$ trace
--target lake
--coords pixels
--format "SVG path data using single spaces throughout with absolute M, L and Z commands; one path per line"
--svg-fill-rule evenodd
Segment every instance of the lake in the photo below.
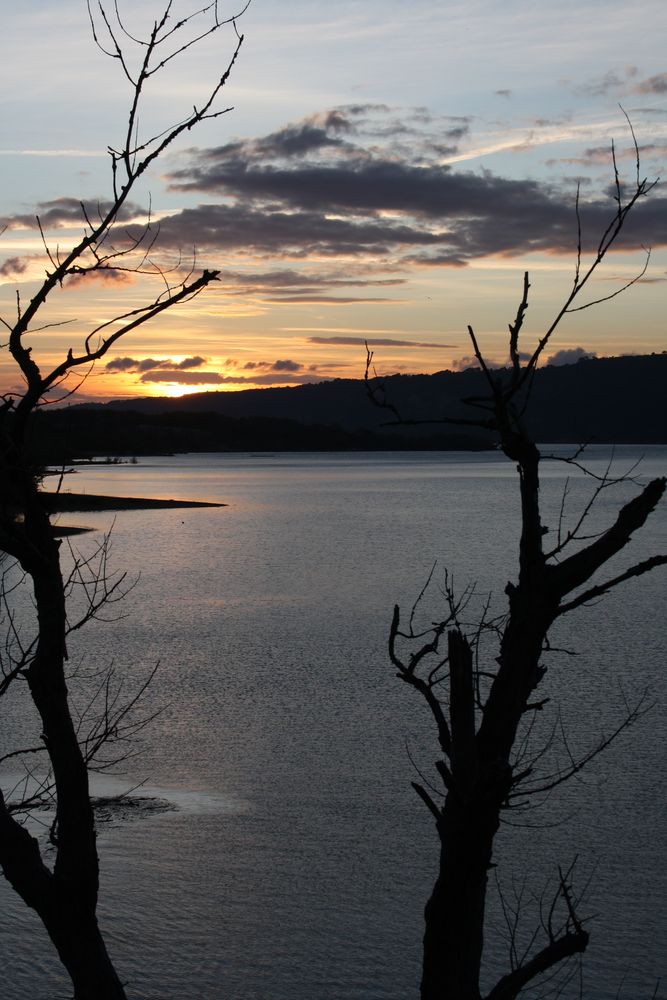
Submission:
M 112 954 L 132 1000 L 404 1000 L 418 997 L 423 908 L 436 870 L 437 840 L 430 815 L 409 786 L 419 770 L 431 776 L 438 746 L 425 709 L 387 663 L 386 642 L 394 602 L 408 610 L 437 560 L 434 583 L 449 569 L 459 590 L 475 581 L 480 602 L 493 591 L 501 608 L 505 583 L 517 573 L 517 484 L 513 466 L 497 453 L 196 455 L 143 459 L 136 465 L 81 467 L 65 484 L 74 491 L 219 501 L 227 507 L 61 516 L 97 530 L 71 543 L 88 553 L 112 524 L 111 565 L 134 583 L 122 606 L 71 639 L 70 662 L 84 677 L 112 665 L 130 693 L 160 664 L 141 710 L 160 713 L 141 737 L 142 754 L 127 761 L 119 775 L 96 780 L 99 793 L 136 786 L 175 805 L 173 811 L 99 825 L 102 883 L 100 914 Z M 665 819 L 665 668 L 667 607 L 664 569 L 567 618 L 553 642 L 577 650 L 578 656 L 553 655 L 543 687 L 552 700 L 540 721 L 550 732 L 559 703 L 572 752 L 591 745 L 621 720 L 625 703 L 649 686 L 654 707 L 597 762 L 531 813 L 511 815 L 497 842 L 498 877 L 507 896 L 523 891 L 526 902 L 540 897 L 555 872 L 578 855 L 576 883 L 590 882 L 584 912 L 595 917 L 582 975 L 587 1000 L 648 1000 L 664 966 L 667 823 Z M 3 881 L 0 887 L 0 946 L 5 1000 L 54 1000 L 70 994 L 40 926 Z M 592 487 L 577 471 L 555 461 L 542 474 L 547 525 L 555 527 L 568 474 L 567 516 L 574 516 Z M 667 547 L 667 504 L 613 565 L 616 570 Z M 666 474 L 667 447 L 616 448 L 613 468 L 622 473 L 642 454 L 641 479 Z M 33 720 L 17 696 L 3 707 L 0 750 L 30 736 Z M 505 926 L 495 904 L 488 923 L 489 976 L 506 966 Z M 602 492 L 594 524 L 607 524 L 617 503 L 615 490 Z M 590 450 L 590 465 L 603 472 L 610 449 Z M 438 616 L 437 585 L 423 610 L 427 621 Z M 576 976 L 562 995 L 579 996 Z

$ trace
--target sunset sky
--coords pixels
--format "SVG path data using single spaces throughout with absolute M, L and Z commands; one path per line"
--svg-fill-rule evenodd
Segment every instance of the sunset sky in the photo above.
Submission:
M 149 205 L 161 228 L 153 259 L 168 269 L 179 259 L 221 270 L 221 280 L 194 301 L 126 337 L 98 364 L 79 391 L 82 399 L 292 384 L 363 375 L 367 339 L 380 372 L 429 372 L 471 364 L 467 325 L 472 324 L 490 360 L 505 361 L 507 324 L 513 318 L 526 269 L 532 285 L 524 348 L 530 350 L 572 284 L 577 237 L 574 196 L 581 182 L 583 241 L 591 246 L 613 212 L 610 145 L 614 138 L 620 172 L 632 183 L 636 159 L 623 109 L 632 121 L 641 150 L 641 176 L 664 176 L 667 157 L 667 7 L 662 0 L 577 0 L 548 5 L 526 0 L 397 3 L 392 0 L 255 0 L 238 24 L 246 39 L 221 104 L 234 110 L 203 126 L 163 160 L 132 198 L 132 224 L 140 224 Z M 118 145 L 127 118 L 129 90 L 117 64 L 92 44 L 85 0 L 35 0 L 3 12 L 2 111 L 0 214 L 6 226 L 0 250 L 0 309 L 11 324 L 18 299 L 29 300 L 46 265 L 34 217 L 39 214 L 50 248 L 66 246 L 83 232 L 79 201 L 92 205 L 109 199 L 109 145 Z M 644 246 L 653 248 L 646 278 L 611 303 L 567 317 L 550 352 L 557 364 L 587 352 L 605 355 L 664 351 L 667 266 L 667 197 L 659 184 L 637 211 L 617 252 L 611 255 L 587 298 L 599 298 L 630 279 L 644 265 Z M 59 324 L 32 335 L 33 355 L 45 368 L 80 348 L 85 331 L 157 293 L 146 282 L 124 274 L 112 280 L 71 281 L 53 299 L 45 322 Z M 221 73 L 233 51 L 234 31 L 224 28 L 205 41 L 195 54 L 157 77 L 140 122 L 147 135 L 187 115 Z M 132 33 L 163 10 L 160 0 L 119 1 Z M 20 392 L 21 382 L 4 349 L 0 354 L 0 389 Z M 175 3 L 179 16 L 189 4 Z

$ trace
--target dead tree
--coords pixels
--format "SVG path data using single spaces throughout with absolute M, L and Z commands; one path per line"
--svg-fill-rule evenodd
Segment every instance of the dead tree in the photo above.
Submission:
M 534 728 L 545 704 L 538 688 L 545 675 L 550 631 L 557 620 L 629 580 L 667 564 L 667 555 L 661 553 L 602 579 L 598 575 L 644 525 L 665 492 L 665 478 L 652 480 L 618 510 L 614 521 L 592 538 L 581 530 L 598 492 L 610 484 L 609 476 L 600 479 L 580 519 L 568 533 L 559 523 L 556 541 L 549 547 L 541 510 L 540 465 L 544 458 L 527 430 L 525 418 L 538 362 L 561 321 L 569 314 L 607 300 L 622 290 L 581 303 L 581 294 L 619 236 L 629 213 L 654 185 L 640 178 L 638 155 L 636 182 L 628 195 L 624 195 L 613 154 L 617 207 L 588 264 L 584 267 L 579 202 L 577 198 L 578 245 L 572 289 L 527 362 L 522 360 L 519 343 L 529 302 L 529 277 L 524 277 L 523 294 L 509 332 L 509 368 L 497 371 L 488 366 L 472 327 L 467 330 L 487 387 L 486 394 L 465 400 L 478 411 L 470 418 L 443 421 L 481 427 L 496 434 L 501 450 L 517 467 L 521 517 L 518 578 L 506 585 L 507 610 L 493 618 L 487 608 L 472 627 L 463 621 L 470 591 L 457 598 L 448 580 L 445 586 L 447 613 L 438 623 L 421 630 L 415 622 L 423 591 L 405 625 L 396 606 L 389 636 L 389 655 L 398 677 L 423 698 L 434 720 L 441 757 L 436 763 L 439 787 L 421 779 L 412 785 L 433 816 L 440 843 L 438 876 L 426 906 L 421 1000 L 480 1000 L 489 871 L 494 867 L 494 842 L 503 814 L 520 800 L 552 789 L 577 773 L 645 710 L 643 700 L 631 707 L 615 733 L 608 734 L 579 759 L 572 758 L 547 776 L 538 776 L 544 747 L 526 761 L 524 757 L 526 727 Z M 486 1000 L 513 1000 L 531 982 L 586 949 L 590 935 L 578 911 L 571 870 L 560 871 L 555 892 L 527 953 L 520 955 L 513 947 L 509 969 L 485 995 Z M 366 376 L 371 400 L 393 412 L 393 422 L 406 422 L 387 399 L 381 381 L 374 377 L 369 351 Z M 579 465 L 579 453 L 570 459 Z
M 59 545 L 41 498 L 38 476 L 28 453 L 29 419 L 38 406 L 75 391 L 81 380 L 118 340 L 177 305 L 191 300 L 217 279 L 218 272 L 177 265 L 166 269 L 152 260 L 159 229 L 149 219 L 139 234 L 122 226 L 138 183 L 157 159 L 182 136 L 202 122 L 225 113 L 218 103 L 243 41 L 235 25 L 240 12 L 222 19 L 217 1 L 176 19 L 170 0 L 144 38 L 129 30 L 116 3 L 88 2 L 93 39 L 102 52 L 117 62 L 130 87 L 128 124 L 120 146 L 111 149 L 111 196 L 94 206 L 81 204 L 82 237 L 68 250 L 50 246 L 45 228 L 36 220 L 44 248 L 46 275 L 27 302 L 17 289 L 15 315 L 0 318 L 5 329 L 7 350 L 25 384 L 24 392 L 0 397 L 0 551 L 19 568 L 32 592 L 36 630 L 33 641 L 8 647 L 0 683 L 0 695 L 19 684 L 25 685 L 41 719 L 41 748 L 47 756 L 56 815 L 51 834 L 54 861 L 49 864 L 39 845 L 20 820 L 27 802 L 14 803 L 0 792 L 0 864 L 6 878 L 28 906 L 37 911 L 73 983 L 75 1000 L 120 1000 L 126 994 L 111 961 L 97 921 L 98 867 L 94 816 L 89 793 L 88 770 L 111 735 L 131 733 L 126 713 L 107 692 L 106 709 L 83 737 L 73 717 L 66 677 L 68 633 L 96 612 L 115 592 L 104 576 L 93 583 L 88 611 L 78 623 L 71 621 L 67 599 L 72 577 L 64 578 Z M 151 276 L 157 280 L 158 294 L 141 306 L 110 317 L 84 334 L 80 345 L 73 343 L 59 364 L 45 368 L 38 358 L 38 345 L 52 323 L 46 311 L 57 290 L 67 292 L 69 282 L 121 271 Z M 168 70 L 171 63 L 226 24 L 235 35 L 232 55 L 200 107 L 190 108 L 176 125 L 143 136 L 140 108 L 158 76 Z M 75 560 L 75 574 L 83 569 Z

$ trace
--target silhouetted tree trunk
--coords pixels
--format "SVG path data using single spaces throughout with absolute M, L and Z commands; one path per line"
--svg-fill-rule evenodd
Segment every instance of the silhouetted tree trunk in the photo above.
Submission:
M 665 491 L 665 479 L 654 480 L 620 511 L 614 525 L 592 545 L 555 566 L 546 562 L 542 548 L 535 449 L 523 441 L 519 466 L 524 515 L 518 584 L 508 585 L 509 613 L 501 638 L 497 669 L 475 729 L 475 687 L 472 651 L 462 630 L 454 626 L 448 631 L 450 764 L 446 772 L 446 794 L 443 807 L 436 807 L 440 849 L 439 875 L 426 907 L 422 991 L 423 1000 L 479 1000 L 488 872 L 492 864 L 494 839 L 500 824 L 501 814 L 520 779 L 512 762 L 517 732 L 544 671 L 541 664 L 549 629 L 564 607 L 567 595 L 575 588 L 583 586 L 597 570 L 629 541 L 631 534 L 642 526 Z M 574 912 L 565 931 L 533 957 L 533 964 L 508 975 L 488 996 L 494 1000 L 516 997 L 527 981 L 571 955 L 585 950 L 589 934 L 577 920 Z
M 529 275 L 524 276 L 523 295 L 509 333 L 509 369 L 495 372 L 488 367 L 471 326 L 468 333 L 488 387 L 487 395 L 465 400 L 483 414 L 466 419 L 406 421 L 387 398 L 383 384 L 371 374 L 372 352 L 368 352 L 366 377 L 371 401 L 393 413 L 393 423 L 447 423 L 473 425 L 495 433 L 503 453 L 517 467 L 521 516 L 518 579 L 506 585 L 507 612 L 491 620 L 486 607 L 479 620 L 463 625 L 462 614 L 471 598 L 470 589 L 458 598 L 446 577 L 447 615 L 440 621 L 421 630 L 413 623 L 426 586 L 418 598 L 403 629 L 399 608 L 395 607 L 389 640 L 389 655 L 398 677 L 422 695 L 434 719 L 442 757 L 435 763 L 443 788 L 415 781 L 414 788 L 434 817 L 440 845 L 437 879 L 425 908 L 421 1000 L 480 1000 L 488 878 L 494 862 L 495 840 L 503 813 L 515 800 L 554 789 L 604 750 L 644 710 L 641 696 L 614 732 L 600 739 L 581 759 L 572 759 L 542 779 L 538 768 L 550 735 L 526 763 L 517 750 L 522 725 L 547 703 L 534 694 L 544 675 L 549 632 L 555 620 L 628 580 L 667 563 L 667 554 L 654 556 L 596 584 L 593 579 L 645 523 L 665 492 L 665 478 L 653 480 L 618 510 L 614 522 L 592 540 L 580 531 L 596 497 L 613 480 L 599 476 L 590 502 L 573 530 L 563 533 L 560 523 L 551 550 L 545 552 L 540 499 L 540 451 L 525 429 L 524 417 L 538 360 L 564 315 L 614 296 L 618 291 L 582 306 L 574 303 L 621 231 L 628 213 L 653 185 L 639 179 L 624 201 L 614 158 L 617 209 L 587 268 L 582 267 L 581 226 L 573 289 L 526 364 L 519 355 L 519 337 L 528 307 Z M 485 995 L 486 1000 L 513 1000 L 528 983 L 586 949 L 590 937 L 579 916 L 570 870 L 560 870 L 554 896 L 543 923 L 543 943 L 534 934 L 528 954 L 521 955 L 512 946 L 510 969 Z M 488 637 L 493 638 L 496 655 L 488 659 Z M 581 469 L 577 454 L 569 459 Z
M 174 141 L 200 123 L 224 113 L 213 106 L 226 82 L 242 42 L 233 17 L 222 21 L 213 2 L 171 24 L 171 4 L 167 4 L 145 39 L 134 37 L 124 29 L 117 4 L 88 6 L 94 41 L 106 55 L 119 60 L 131 86 L 128 128 L 119 149 L 111 148 L 111 197 L 92 206 L 81 205 L 82 238 L 70 250 L 49 247 L 46 234 L 37 220 L 44 248 L 46 276 L 27 302 L 17 290 L 15 316 L 2 318 L 8 353 L 25 385 L 24 393 L 9 393 L 0 398 L 0 551 L 18 563 L 32 592 L 36 630 L 34 639 L 26 642 L 13 628 L 11 608 L 7 615 L 7 640 L 0 650 L 0 697 L 18 680 L 25 682 L 40 719 L 42 747 L 20 747 L 7 753 L 0 762 L 42 752 L 51 776 L 45 789 L 9 801 L 0 791 L 0 865 L 6 878 L 27 905 L 38 913 L 73 983 L 75 1000 L 123 1000 L 126 993 L 109 957 L 97 920 L 99 872 L 94 815 L 89 792 L 88 772 L 101 746 L 133 731 L 124 721 L 127 707 L 106 706 L 88 739 L 77 731 L 69 702 L 65 671 L 68 634 L 96 614 L 117 588 L 102 575 L 95 580 L 82 620 L 68 621 L 67 594 L 72 578 L 63 574 L 59 549 L 39 488 L 39 477 L 30 460 L 27 439 L 30 416 L 78 371 L 89 371 L 121 337 L 180 303 L 187 302 L 218 278 L 218 271 L 205 270 L 195 276 L 194 265 L 162 270 L 149 256 L 156 239 L 149 220 L 139 237 L 131 237 L 122 225 L 122 212 L 140 176 Z M 69 279 L 104 272 L 129 271 L 158 278 L 158 296 L 127 312 L 111 316 L 84 334 L 79 348 L 72 347 L 55 367 L 41 363 L 39 349 L 25 343 L 39 330 L 38 346 L 48 337 L 43 311 L 54 291 L 67 293 Z M 217 31 L 223 24 L 231 24 L 236 35 L 231 61 L 198 108 L 189 109 L 177 125 L 152 137 L 140 136 L 139 115 L 143 97 L 154 75 L 193 45 Z M 47 799 L 55 802 L 55 816 L 50 833 L 55 859 L 50 867 L 38 841 L 22 824 L 32 808 Z M 0 611 L 9 610 L 3 574 Z M 61 390 L 64 398 L 77 389 L 70 383 Z
M 88 769 L 70 711 L 65 675 L 67 625 L 63 579 L 59 557 L 59 541 L 54 537 L 47 513 L 42 508 L 34 475 L 14 466 L 14 483 L 24 498 L 20 506 L 24 518 L 14 526 L 14 538 L 3 537 L 5 551 L 15 557 L 32 582 L 39 631 L 35 652 L 23 672 L 41 721 L 42 738 L 50 758 L 56 794 L 56 814 L 51 837 L 58 854 L 52 871 L 44 864 L 37 840 L 13 817 L 0 794 L 0 863 L 6 878 L 28 906 L 37 911 L 72 980 L 76 998 L 112 1000 L 126 996 L 108 955 L 96 918 L 99 873 L 93 810 L 89 796 Z

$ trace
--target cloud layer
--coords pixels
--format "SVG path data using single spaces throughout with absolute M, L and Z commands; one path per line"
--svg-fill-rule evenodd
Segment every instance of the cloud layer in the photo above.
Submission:
M 487 171 L 457 170 L 451 163 L 469 126 L 467 120 L 438 119 L 421 110 L 399 113 L 383 106 L 358 105 L 339 108 L 289 125 L 264 137 L 236 141 L 218 147 L 190 151 L 187 162 L 168 176 L 172 189 L 206 197 L 208 202 L 174 215 L 162 222 L 161 241 L 173 247 L 194 242 L 201 246 L 294 259 L 309 257 L 346 259 L 358 262 L 383 259 L 399 265 L 430 264 L 458 266 L 492 254 L 515 255 L 533 251 L 572 254 L 576 247 L 574 188 L 528 180 L 509 179 Z M 639 205 L 622 240 L 626 248 L 663 244 L 667 238 L 667 200 L 655 194 L 649 210 Z M 592 248 L 613 213 L 613 202 L 599 197 L 580 201 L 584 243 Z M 662 83 L 657 77 L 641 84 L 656 90 Z
M 264 361 L 250 361 L 243 363 L 229 358 L 225 363 L 225 372 L 207 370 L 202 367 L 208 363 L 208 359 L 200 356 L 194 356 L 177 361 L 170 359 L 116 357 L 106 362 L 105 369 L 106 374 L 136 374 L 141 384 L 163 384 L 187 386 L 252 385 L 300 384 L 323 380 L 323 375 L 317 374 L 315 366 L 307 366 L 291 359 L 278 359 L 272 362 Z
M 434 116 L 425 110 L 359 104 L 340 107 L 290 123 L 264 136 L 240 139 L 216 147 L 188 150 L 166 179 L 172 191 L 200 201 L 162 218 L 150 229 L 156 253 L 174 257 L 193 246 L 200 257 L 231 262 L 220 276 L 220 289 L 228 301 L 238 297 L 265 311 L 276 304 L 354 306 L 396 300 L 410 273 L 421 267 L 460 267 L 491 256 L 511 257 L 531 253 L 576 255 L 575 184 L 504 177 L 485 169 L 465 170 L 459 162 L 472 125 L 469 118 Z M 654 190 L 649 204 L 639 204 L 629 219 L 618 247 L 633 250 L 667 243 L 667 199 Z M 583 249 L 593 251 L 614 213 L 613 190 L 602 195 L 580 196 L 580 215 Z M 667 73 L 644 78 L 631 66 L 622 73 L 612 72 L 585 85 L 592 93 L 623 85 L 637 92 L 660 94 L 667 85 Z M 74 228 L 86 222 L 78 200 L 58 197 L 37 207 L 44 229 Z M 607 147 L 591 146 L 581 154 L 549 161 L 553 165 L 594 167 L 611 159 Z M 139 205 L 127 205 L 117 238 L 145 244 Z M 631 141 L 617 151 L 617 164 L 633 173 L 635 152 Z M 13 255 L 0 266 L 0 276 L 19 276 L 27 262 Z M 22 213 L 6 220 L 11 229 L 34 225 L 34 216 Z M 540 145 L 539 128 L 554 128 L 554 123 L 537 124 L 523 145 Z M 84 210 L 93 219 L 107 206 L 89 203 Z M 658 141 L 651 149 L 663 155 L 667 146 Z

